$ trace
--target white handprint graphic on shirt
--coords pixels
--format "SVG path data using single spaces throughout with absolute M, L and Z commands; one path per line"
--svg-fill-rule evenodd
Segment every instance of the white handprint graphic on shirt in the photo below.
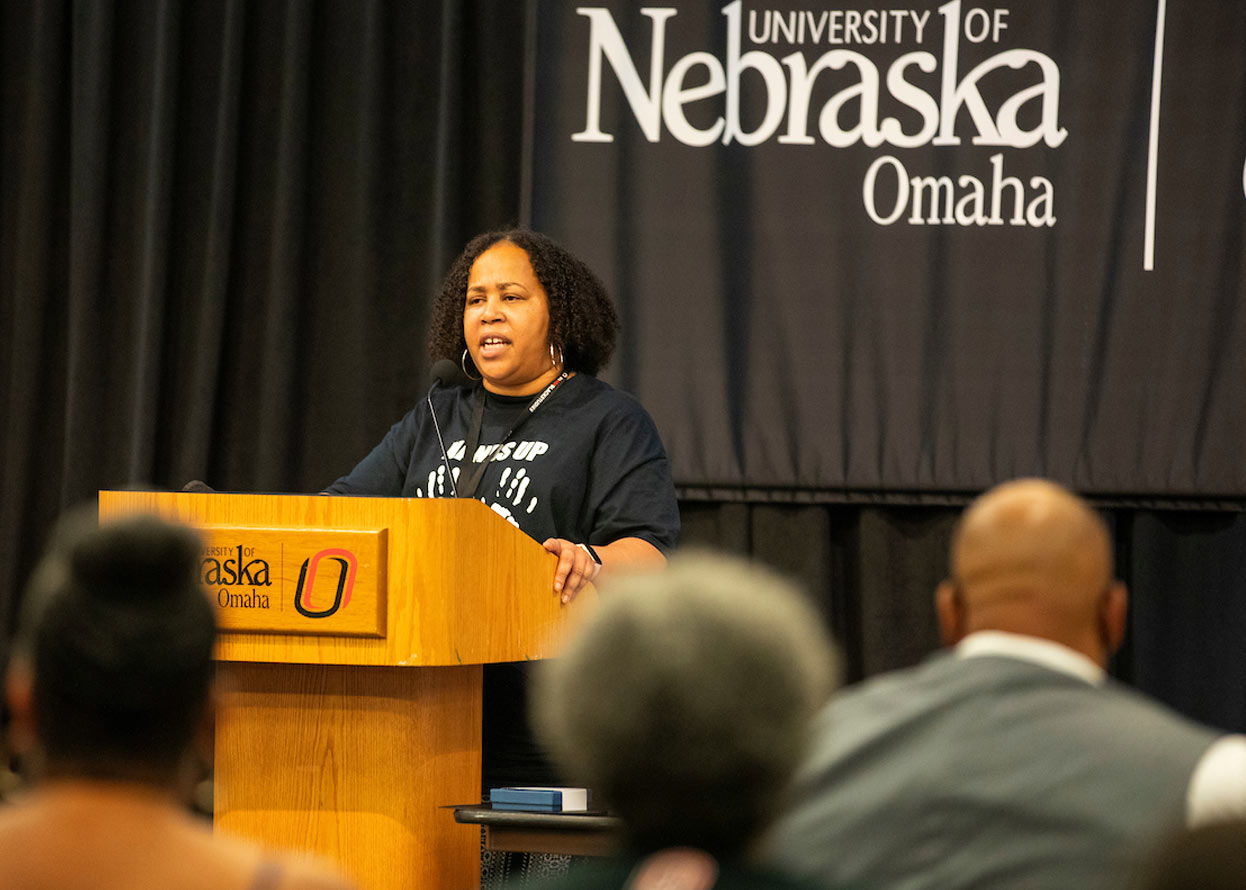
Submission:
M 517 527 L 518 523 L 511 508 L 531 514 L 538 500 L 534 495 L 524 507 L 523 501 L 531 479 L 523 468 L 512 473 L 512 468 L 508 467 L 504 469 L 493 497 L 494 501 L 488 505 L 497 513 Z M 509 507 L 501 501 L 509 501 Z
M 416 488 L 416 497 L 445 497 L 447 493 L 454 494 L 447 488 L 445 467 L 443 463 L 428 474 L 427 489 Z M 453 478 L 457 484 L 459 476 L 459 468 L 455 467 L 453 471 Z

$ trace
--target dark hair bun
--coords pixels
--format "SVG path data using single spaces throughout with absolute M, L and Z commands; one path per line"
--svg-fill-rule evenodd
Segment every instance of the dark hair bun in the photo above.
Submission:
M 150 515 L 128 516 L 99 524 L 93 513 L 75 512 L 59 523 L 49 551 L 31 578 L 20 642 L 34 667 L 34 723 L 49 763 L 57 762 L 76 775 L 151 780 L 154 775 L 174 776 L 203 713 L 212 676 L 212 651 L 216 630 L 214 609 L 197 577 L 201 546 L 197 532 Z
M 175 591 L 193 585 L 200 542 L 190 529 L 170 525 L 154 517 L 140 516 L 103 525 L 96 534 L 84 536 L 73 544 L 69 560 L 74 586 L 108 601 L 137 603 L 166 597 Z

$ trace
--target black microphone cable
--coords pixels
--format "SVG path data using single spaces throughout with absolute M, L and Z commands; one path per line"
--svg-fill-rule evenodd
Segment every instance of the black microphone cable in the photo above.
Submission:
M 453 497 L 458 498 L 456 482 L 444 443 L 437 416 L 431 400 L 432 393 L 440 386 L 465 386 L 471 381 L 456 362 L 449 359 L 441 359 L 434 363 L 431 371 L 432 383 L 426 396 L 426 401 L 429 407 L 440 449 L 444 467 L 449 481 Z

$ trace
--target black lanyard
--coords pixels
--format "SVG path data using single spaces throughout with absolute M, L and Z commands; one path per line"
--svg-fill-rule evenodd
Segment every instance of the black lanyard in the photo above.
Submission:
M 570 372 L 564 371 L 554 380 L 527 406 L 527 410 L 496 444 L 490 448 L 481 461 L 477 462 L 474 458 L 478 446 L 482 426 L 486 395 L 483 385 L 475 389 L 473 412 L 466 445 L 465 460 L 469 462 L 471 469 L 466 480 L 458 486 L 458 497 L 473 497 L 493 456 L 502 445 L 511 438 L 536 411 L 553 393 L 558 386 L 570 377 Z

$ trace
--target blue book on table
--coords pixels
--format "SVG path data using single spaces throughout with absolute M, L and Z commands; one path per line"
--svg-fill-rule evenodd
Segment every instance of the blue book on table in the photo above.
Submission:
M 490 801 L 494 809 L 527 812 L 561 813 L 568 812 L 584 812 L 588 809 L 589 793 L 587 788 L 567 787 L 526 786 L 494 788 L 490 790 Z

